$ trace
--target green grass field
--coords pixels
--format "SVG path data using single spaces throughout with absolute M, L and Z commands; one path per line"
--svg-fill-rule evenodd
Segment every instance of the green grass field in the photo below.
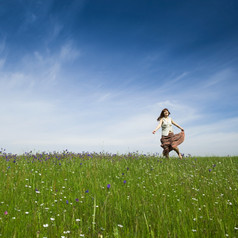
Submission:
M 181 160 L 177 158 L 164 159 L 154 155 L 142 155 L 135 153 L 124 155 L 116 155 L 104 153 L 100 154 L 90 154 L 86 153 L 76 154 L 65 151 L 61 153 L 26 154 L 19 156 L 3 153 L 0 157 L 0 237 L 48 237 L 119 237 L 123 238 L 134 237 L 238 237 L 238 157 L 188 157 Z

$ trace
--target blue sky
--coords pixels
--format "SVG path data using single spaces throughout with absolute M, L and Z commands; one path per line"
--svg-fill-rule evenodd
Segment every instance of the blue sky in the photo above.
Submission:
M 196 155 L 237 155 L 238 125 L 238 43 L 238 3 L 234 0 L 201 0 L 197 1 L 153 0 L 122 1 L 102 0 L 98 1 L 86 0 L 34 0 L 2 0 L 0 4 L 0 85 L 1 89 L 0 100 L 1 111 L 0 122 L 0 146 L 8 152 L 20 154 L 31 150 L 35 152 L 46 151 L 62 151 L 66 149 L 75 152 L 87 151 L 121 153 L 138 151 L 142 153 L 161 153 L 160 141 L 161 131 L 152 136 L 152 132 L 157 125 L 157 118 L 163 108 L 169 108 L 173 120 L 185 129 L 186 139 L 180 147 L 182 153 Z

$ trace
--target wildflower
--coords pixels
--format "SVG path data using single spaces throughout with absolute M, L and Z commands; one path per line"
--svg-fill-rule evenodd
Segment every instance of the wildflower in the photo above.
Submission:
M 75 202 L 79 202 L 79 199 L 78 198 L 74 199 L 77 201 Z
M 50 218 L 51 221 L 54 221 L 56 219 L 54 218 Z
M 8 215 L 8 212 L 6 211 L 3 213 L 6 215 Z
M 120 224 L 117 224 L 119 225 L 117 226 L 122 228 L 124 226 Z
M 124 173 L 121 174 L 124 175 Z
M 12 217 L 12 219 L 17 219 L 14 217 Z
M 238 227 L 234 227 L 235 230 L 238 230 Z
M 125 185 L 126 181 L 126 180 L 124 180 L 123 182 Z
M 85 193 L 89 193 L 89 190 L 86 190 Z
M 79 222 L 80 220 L 81 219 L 76 219 L 76 222 Z
M 67 199 L 66 202 L 67 205 L 69 203 Z
M 198 230 L 192 229 L 192 232 L 196 232 Z
M 209 169 L 209 172 L 211 172 L 211 169 Z
M 25 214 L 29 214 L 29 212 L 25 212 Z
M 48 224 L 43 224 L 43 227 L 48 227 Z
M 107 188 L 110 189 L 111 185 L 109 184 L 107 184 Z

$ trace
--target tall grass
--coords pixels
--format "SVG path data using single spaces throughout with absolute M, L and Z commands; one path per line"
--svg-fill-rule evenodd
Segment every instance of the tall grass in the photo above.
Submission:
M 238 237 L 238 157 L 190 157 L 180 160 L 176 158 L 164 159 L 154 155 L 142 155 L 135 153 L 122 155 L 87 153 L 76 154 L 65 151 L 61 153 L 26 154 L 19 156 L 7 154 L 2 154 L 0 158 L 0 236 L 6 237 L 122 237 Z

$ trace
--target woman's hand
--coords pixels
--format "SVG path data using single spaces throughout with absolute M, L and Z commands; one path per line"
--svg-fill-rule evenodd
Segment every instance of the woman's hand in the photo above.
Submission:
M 156 130 L 155 130 L 151 133 L 155 134 L 156 132 Z
M 183 130 L 185 129 L 181 128 L 180 127 L 181 131 L 185 131 Z

